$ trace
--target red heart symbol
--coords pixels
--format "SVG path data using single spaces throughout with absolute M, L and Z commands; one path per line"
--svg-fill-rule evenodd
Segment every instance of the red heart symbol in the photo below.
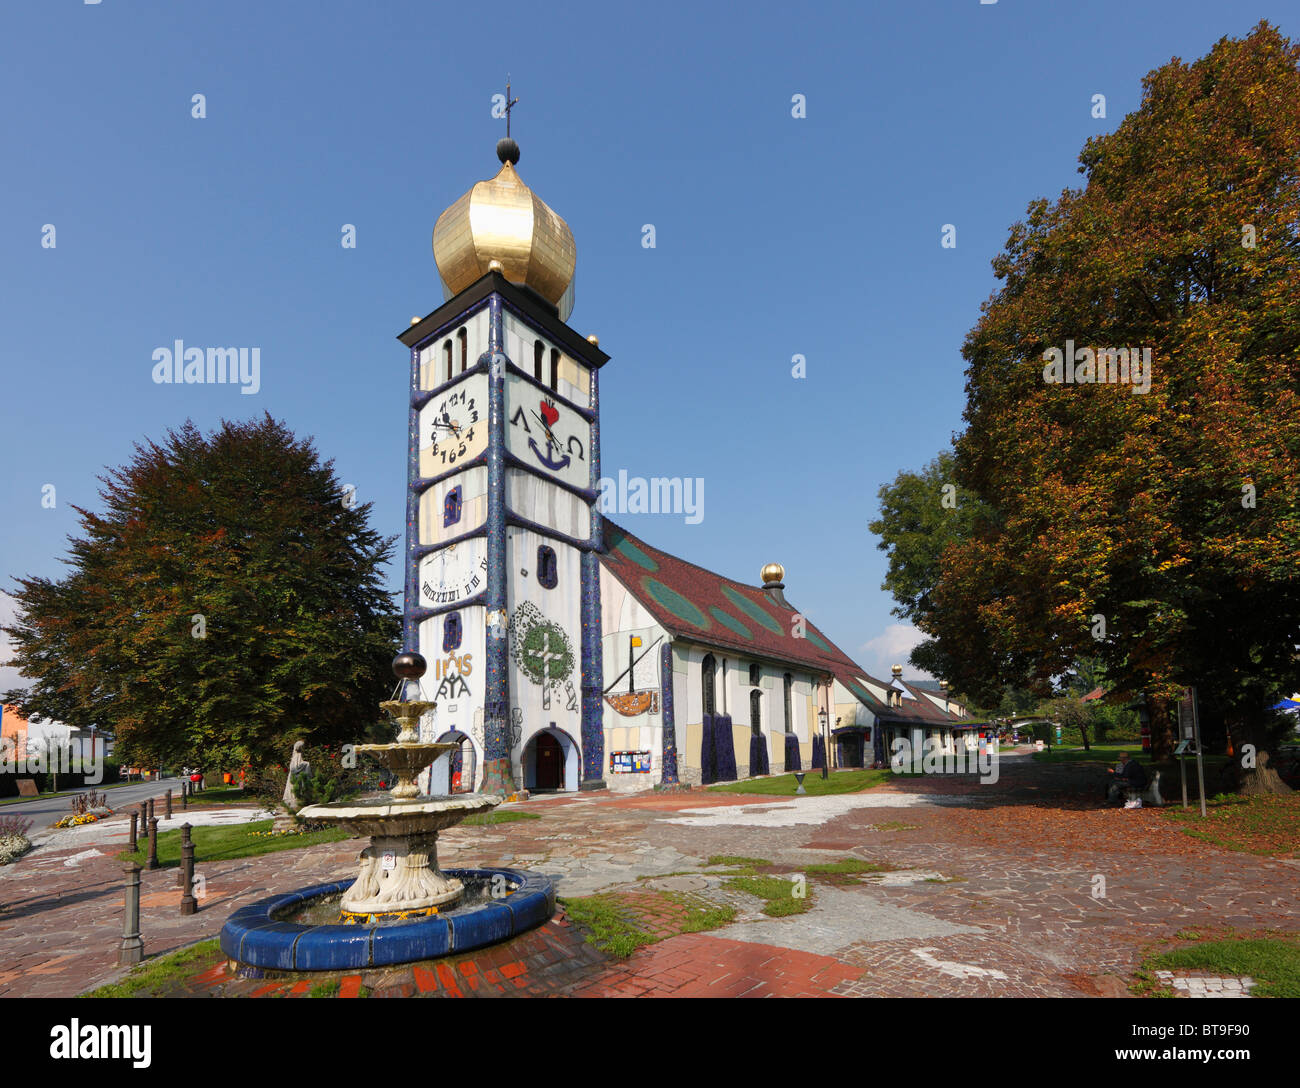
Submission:
M 555 407 L 548 402 L 541 402 L 540 409 L 542 415 L 545 419 L 548 427 L 553 427 L 558 419 L 559 414 Z

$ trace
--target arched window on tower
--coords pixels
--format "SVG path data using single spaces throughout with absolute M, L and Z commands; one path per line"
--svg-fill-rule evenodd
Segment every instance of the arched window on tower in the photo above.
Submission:
M 783 678 L 784 726 L 785 732 L 790 733 L 794 731 L 793 723 L 792 702 L 793 676 L 788 671 Z
M 704 715 L 712 715 L 716 714 L 715 691 L 715 683 L 716 663 L 712 654 L 706 654 L 702 661 L 701 673 L 703 711 Z
M 552 390 L 558 390 L 558 385 L 559 363 L 560 354 L 558 350 L 553 348 L 550 354 L 550 364 L 549 385 Z
M 553 548 L 547 545 L 539 545 L 537 556 L 537 575 L 539 583 L 546 588 L 555 588 L 558 579 L 556 554 Z
M 444 342 L 445 381 L 450 381 L 453 376 L 453 351 L 451 338 Z
M 761 735 L 761 692 L 757 689 L 752 689 L 750 695 L 750 706 L 751 728 L 752 733 L 755 737 Z
M 443 652 L 448 653 L 453 652 L 460 647 L 462 639 L 462 621 L 459 613 L 450 613 L 444 617 L 443 630 Z
M 545 347 L 540 339 L 535 341 L 534 348 L 534 376 L 536 381 L 540 383 L 543 381 L 543 371 L 545 356 Z
M 459 340 L 460 350 L 460 372 L 464 373 L 467 368 L 468 354 L 468 336 L 466 327 L 462 327 L 457 334 Z
M 756 687 L 760 686 L 760 678 L 761 672 L 759 664 L 751 664 L 749 667 L 749 682 L 751 686 Z
M 462 485 L 457 485 L 446 493 L 444 501 L 444 529 L 460 521 L 462 512 Z

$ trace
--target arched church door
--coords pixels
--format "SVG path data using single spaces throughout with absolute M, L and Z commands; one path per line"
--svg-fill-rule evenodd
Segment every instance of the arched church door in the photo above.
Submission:
M 536 789 L 562 789 L 564 780 L 564 756 L 561 744 L 554 736 L 548 733 L 539 733 L 535 741 L 536 775 Z

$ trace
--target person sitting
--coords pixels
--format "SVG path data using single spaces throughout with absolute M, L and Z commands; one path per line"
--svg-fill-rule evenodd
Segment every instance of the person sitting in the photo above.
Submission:
M 1147 776 L 1143 767 L 1134 759 L 1130 759 L 1128 753 L 1122 751 L 1115 769 L 1111 772 L 1114 776 L 1107 791 L 1107 800 L 1113 803 L 1126 800 L 1131 796 L 1138 796 L 1147 784 Z

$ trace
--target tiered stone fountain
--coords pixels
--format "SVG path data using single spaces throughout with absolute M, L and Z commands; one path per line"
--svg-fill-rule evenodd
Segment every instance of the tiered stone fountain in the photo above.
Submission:
M 541 923 L 554 914 L 554 891 L 549 878 L 513 869 L 440 870 L 437 859 L 437 833 L 473 815 L 492 811 L 504 798 L 485 795 L 421 796 L 415 779 L 455 744 L 420 742 L 417 721 L 436 704 L 420 700 L 391 700 L 380 705 L 401 727 L 395 743 L 356 746 L 356 751 L 376 759 L 397 778 L 388 795 L 306 807 L 298 815 L 313 821 L 334 823 L 371 842 L 360 854 L 358 876 L 353 880 L 306 889 L 254 903 L 235 912 L 221 931 L 221 948 L 244 975 L 278 971 L 332 970 L 410 962 L 467 950 L 498 941 Z M 394 672 L 402 682 L 419 680 L 427 667 L 421 654 L 403 653 L 394 658 Z M 309 924 L 326 911 L 332 924 Z

